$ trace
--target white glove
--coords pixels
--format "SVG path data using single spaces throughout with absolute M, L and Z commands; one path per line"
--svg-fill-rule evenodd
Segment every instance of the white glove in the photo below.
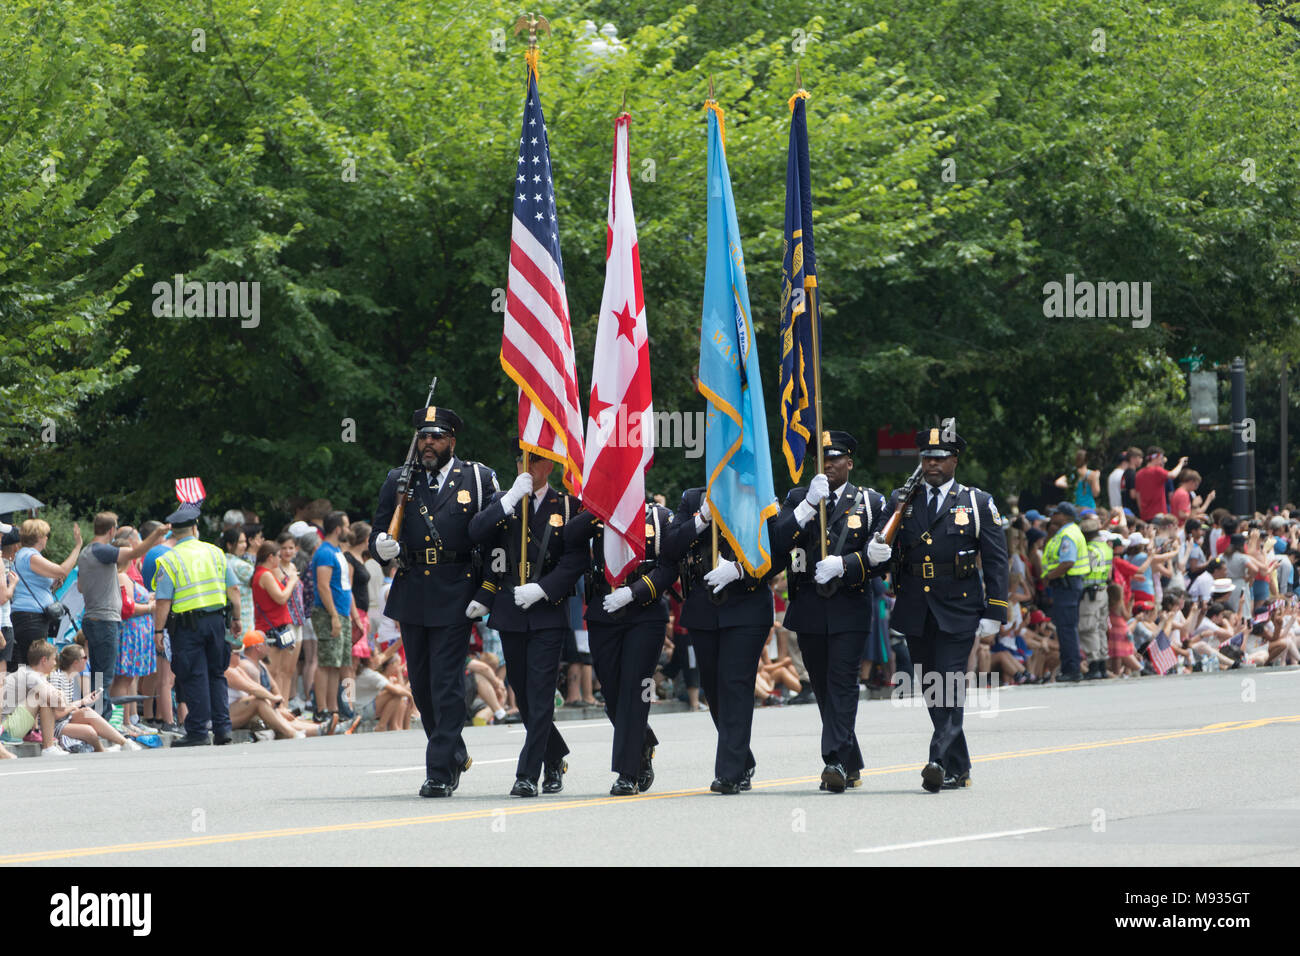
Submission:
M 533 477 L 528 471 L 517 476 L 511 487 L 504 495 L 501 502 L 506 512 L 510 514 L 522 499 L 533 491 Z
M 483 617 L 488 614 L 489 610 L 486 606 L 476 601 L 471 601 L 465 611 L 465 616 L 471 620 Z
M 867 547 L 867 552 L 869 563 L 874 567 L 886 562 L 891 559 L 893 551 L 890 545 L 873 537 Z
M 540 584 L 529 583 L 514 588 L 514 600 L 517 606 L 526 610 L 539 601 L 546 597 L 545 593 Z
M 820 502 L 828 497 L 830 492 L 828 480 L 824 474 L 818 474 L 811 481 L 806 495 L 805 500 L 810 506 L 816 507 Z
M 817 584 L 823 584 L 835 578 L 841 577 L 844 573 L 844 564 L 842 556 L 830 556 L 818 562 L 815 569 L 814 578 Z
M 631 589 L 628 587 L 619 587 L 604 598 L 603 603 L 603 608 L 606 613 L 612 614 L 631 603 L 633 596 Z
M 705 583 L 710 586 L 715 594 L 719 593 L 729 584 L 741 578 L 743 574 L 742 566 L 738 562 L 719 559 L 718 565 L 704 576 Z
M 375 550 L 377 555 L 381 560 L 388 561 L 398 556 L 400 552 L 400 543 L 394 539 L 386 532 L 382 532 L 376 537 Z
M 996 634 L 1001 630 L 1002 624 L 997 620 L 985 618 L 981 618 L 979 624 L 976 634 L 976 638 L 981 638 Z
M 707 497 L 702 498 L 701 506 L 695 517 L 695 526 L 697 534 L 705 529 L 711 520 L 711 513 L 707 499 Z

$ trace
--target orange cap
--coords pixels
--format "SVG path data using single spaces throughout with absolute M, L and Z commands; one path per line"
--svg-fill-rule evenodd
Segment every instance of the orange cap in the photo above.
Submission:
M 252 646 L 265 644 L 265 636 L 263 632 L 259 630 L 250 630 L 245 632 L 242 638 L 243 647 L 246 649 Z

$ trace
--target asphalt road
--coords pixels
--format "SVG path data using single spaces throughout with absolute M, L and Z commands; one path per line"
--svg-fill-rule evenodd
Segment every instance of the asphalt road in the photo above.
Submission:
M 966 717 L 975 786 L 967 790 L 926 795 L 919 786 L 930 730 L 925 711 L 886 700 L 861 703 L 857 731 L 868 764 L 861 789 L 837 795 L 818 792 L 818 713 L 814 706 L 758 710 L 754 720 L 755 788 L 745 795 L 710 794 L 715 734 L 707 713 L 652 716 L 660 740 L 654 789 L 633 799 L 608 797 L 610 726 L 600 719 L 567 723 L 562 728 L 572 750 L 564 793 L 530 800 L 507 797 L 523 732 L 512 726 L 465 729 L 474 765 L 451 800 L 421 800 L 423 737 L 418 731 L 192 749 L 6 761 L 0 768 L 5 813 L 0 828 L 0 863 L 36 865 L 567 865 L 571 864 L 930 865 L 1294 865 L 1300 862 L 1300 764 L 1292 758 L 1300 738 L 1300 669 L 1267 670 L 1006 690 Z

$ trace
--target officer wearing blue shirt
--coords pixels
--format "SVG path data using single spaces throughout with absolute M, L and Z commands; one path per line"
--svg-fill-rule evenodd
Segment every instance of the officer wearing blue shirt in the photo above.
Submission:
M 1072 504 L 1062 501 L 1053 511 L 1048 527 L 1049 537 L 1042 556 L 1042 571 L 1050 601 L 1048 612 L 1056 628 L 1060 650 L 1060 667 L 1057 682 L 1077 682 L 1082 678 L 1079 645 L 1079 607 L 1085 581 L 1091 568 L 1086 540 L 1076 520 L 1077 512 Z
M 1002 520 L 990 494 L 963 486 L 954 479 L 958 458 L 967 444 L 960 436 L 934 427 L 916 433 L 924 483 L 905 509 L 893 547 L 873 538 L 865 552 L 874 567 L 891 561 L 896 601 L 889 624 L 906 635 L 912 660 L 921 667 L 921 690 L 933 727 L 928 763 L 922 772 L 922 786 L 928 792 L 969 787 L 971 763 L 962 726 L 966 666 L 975 638 L 997 633 L 1007 616 L 1008 559 Z M 891 495 L 891 514 L 901 503 L 901 488 Z

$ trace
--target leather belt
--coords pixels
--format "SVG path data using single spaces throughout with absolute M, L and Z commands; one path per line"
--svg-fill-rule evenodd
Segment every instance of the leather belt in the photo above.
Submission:
M 185 612 L 174 613 L 170 615 L 176 625 L 188 628 L 193 626 L 201 619 L 214 615 L 223 615 L 225 611 L 225 606 L 217 607 L 196 609 Z
M 457 552 L 435 547 L 412 550 L 412 558 L 415 564 L 429 565 L 470 563 L 471 555 L 467 552 Z
M 954 572 L 954 565 L 950 563 L 946 564 L 940 564 L 926 561 L 903 566 L 903 570 L 910 575 L 928 579 L 940 576 L 952 576 Z

